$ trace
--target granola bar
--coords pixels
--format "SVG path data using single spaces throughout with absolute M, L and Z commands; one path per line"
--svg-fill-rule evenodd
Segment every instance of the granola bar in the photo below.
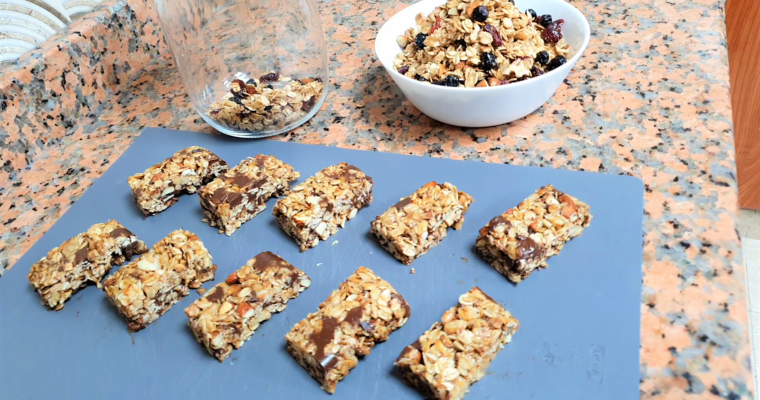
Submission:
M 228 169 L 227 163 L 211 152 L 198 146 L 193 146 L 182 150 L 160 163 L 148 168 L 145 172 L 136 174 L 128 178 L 128 182 L 132 190 L 134 198 L 145 216 L 154 215 L 167 209 L 178 201 L 178 196 L 183 193 L 195 193 L 199 187 L 209 182 Z
M 233 349 L 239 349 L 254 333 L 260 324 L 270 319 L 274 313 L 283 311 L 287 306 L 288 301 L 295 298 L 311 284 L 311 280 L 305 273 L 271 252 L 263 252 L 248 261 L 246 265 L 230 275 L 224 282 L 217 285 L 203 297 L 197 300 L 185 310 L 189 320 L 189 324 L 198 342 L 205 346 L 209 353 L 222 362 L 230 355 Z
M 324 90 L 324 84 L 320 78 L 308 78 L 297 80 L 282 76 L 278 73 L 271 72 L 260 77 L 246 80 L 234 79 L 229 85 L 230 91 L 209 107 L 207 114 L 211 119 L 231 129 L 254 132 L 284 129 L 290 124 L 307 116 L 313 109 Z
M 371 230 L 378 238 L 381 245 L 396 258 L 406 265 L 410 265 L 415 259 L 421 256 L 440 243 L 447 235 L 447 228 L 461 229 L 465 215 L 474 199 L 465 192 L 459 191 L 454 185 L 447 183 L 430 182 L 409 196 L 401 200 L 373 221 L 371 225 Z
M 562 36 L 563 19 L 553 20 L 551 15 L 538 15 L 532 10 L 520 11 L 510 0 L 451 0 L 436 8 L 428 15 L 419 14 L 416 18 L 417 25 L 396 39 L 402 50 L 394 60 L 394 68 L 403 75 L 416 80 L 445 86 L 484 87 L 502 85 L 542 75 L 566 63 L 570 48 Z
M 548 258 L 558 254 L 567 241 L 580 235 L 593 219 L 588 205 L 556 189 L 551 184 L 541 188 L 518 205 L 493 219 L 482 229 L 476 243 L 477 248 L 485 260 L 514 283 L 518 283 L 529 276 L 535 269 L 546 267 Z
M 442 321 L 434 323 L 417 341 L 404 349 L 395 364 L 401 371 L 403 380 L 409 385 L 416 388 L 427 398 L 433 399 L 458 400 L 464 398 L 471 386 L 482 378 L 494 358 L 519 328 L 519 321 L 506 310 L 477 287 L 473 287 L 470 291 L 460 296 L 458 305 L 443 313 Z
M 296 240 L 302 252 L 317 245 L 320 239 L 325 240 L 338 231 L 338 227 L 344 227 L 346 221 L 354 217 L 358 211 L 370 204 L 373 199 L 372 191 L 373 187 L 372 178 L 364 174 L 360 169 L 346 163 L 341 163 L 334 166 L 330 166 L 318 172 L 304 182 L 292 188 L 290 193 L 276 203 L 273 213 L 279 224 L 287 234 Z
M 139 331 L 156 320 L 189 293 L 189 288 L 199 288 L 202 283 L 213 279 L 217 266 L 212 264 L 212 258 L 200 239 L 189 231 L 178 230 L 173 232 L 153 246 L 152 250 L 140 256 L 137 260 L 122 268 L 113 275 L 107 278 L 103 284 L 107 297 L 127 321 L 130 331 Z
M 381 279 L 370 270 L 361 266 L 335 291 L 319 307 L 318 311 L 309 315 L 303 320 L 294 326 L 286 336 L 288 350 L 295 358 L 328 393 L 334 393 L 337 383 L 345 377 L 358 363 L 358 356 L 367 356 L 376 343 L 387 340 L 390 334 L 404 325 L 412 313 L 410 308 L 403 297 L 387 282 Z
M 148 250 L 144 243 L 115 220 L 111 220 L 106 223 L 101 223 L 91 226 L 87 231 L 68 240 L 52 250 L 38 262 L 33 265 L 28 277 L 31 284 L 39 294 L 44 304 L 53 309 L 58 310 L 62 309 L 66 301 L 72 297 L 74 293 L 90 283 L 94 283 L 99 286 L 101 280 L 110 270 L 115 265 L 120 265 L 134 255 L 143 253 Z
M 200 190 L 199 195 L 201 206 L 210 224 L 229 236 L 234 232 L 244 223 L 252 219 L 266 208 L 265 202 L 272 197 L 277 197 L 282 194 L 286 194 L 290 189 L 290 182 L 300 177 L 300 173 L 294 171 L 293 167 L 272 156 L 258 155 L 244 160 L 237 166 L 225 172 Z

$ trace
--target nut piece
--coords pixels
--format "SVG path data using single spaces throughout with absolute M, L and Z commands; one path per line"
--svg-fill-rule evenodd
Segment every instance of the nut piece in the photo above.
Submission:
M 406 265 L 410 265 L 415 259 L 426 253 L 441 242 L 447 235 L 448 228 L 460 229 L 464 221 L 464 215 L 474 200 L 467 193 L 458 191 L 454 185 L 447 183 L 430 182 L 408 197 L 404 198 L 375 219 L 371 224 L 371 230 L 378 238 L 381 245 L 396 258 Z
M 269 319 L 273 314 L 284 310 L 287 306 L 288 301 L 295 298 L 310 285 L 311 280 L 305 273 L 271 252 L 263 252 L 248 261 L 246 265 L 228 277 L 226 281 L 215 286 L 207 294 L 190 305 L 185 311 L 189 319 L 188 323 L 198 342 L 202 344 L 210 354 L 222 362 L 230 355 L 233 349 L 238 349 L 253 335 L 260 324 Z
M 225 172 L 200 190 L 199 195 L 200 203 L 210 225 L 217 227 L 228 236 L 234 232 L 243 224 L 252 219 L 266 208 L 265 202 L 272 197 L 277 197 L 290 191 L 290 182 L 300 177 L 300 173 L 294 171 L 293 167 L 272 156 L 258 155 L 244 160 L 237 166 Z
M 157 319 L 190 292 L 188 288 L 200 288 L 202 283 L 213 279 L 217 266 L 212 264 L 212 257 L 197 236 L 188 231 L 176 230 L 154 245 L 153 249 L 144 254 L 134 262 L 122 268 L 104 281 L 103 285 L 107 296 L 110 301 L 126 319 L 130 331 L 139 331 Z
M 337 383 L 345 377 L 358 363 L 358 356 L 367 356 L 376 343 L 387 340 L 391 333 L 405 324 L 412 313 L 410 308 L 403 297 L 387 282 L 381 279 L 370 270 L 361 266 L 321 304 L 317 312 L 310 314 L 303 320 L 294 326 L 286 336 L 289 351 L 303 368 L 329 393 L 334 393 Z
M 579 200 L 556 189 L 551 184 L 541 188 L 517 206 L 496 217 L 480 230 L 480 234 L 476 242 L 476 247 L 483 257 L 488 262 L 498 271 L 515 283 L 519 283 L 537 269 L 546 267 L 548 258 L 558 254 L 567 242 L 573 238 L 581 235 L 584 229 L 589 226 L 592 219 L 589 206 Z
M 415 342 L 404 349 L 394 364 L 401 370 L 403 379 L 409 385 L 418 389 L 428 398 L 436 399 L 457 400 L 464 398 L 471 386 L 482 378 L 493 359 L 504 346 L 511 341 L 513 335 L 519 328 L 519 321 L 476 286 L 469 291 L 459 297 L 459 304 L 444 313 L 441 322 L 437 322 Z
M 134 255 L 141 254 L 149 250 L 144 243 L 115 220 L 110 220 L 106 223 L 96 224 L 90 227 L 87 232 L 78 235 L 66 241 L 52 250 L 38 262 L 33 265 L 28 276 L 30 283 L 39 294 L 44 304 L 53 309 L 58 310 L 63 308 L 65 302 L 69 299 L 79 290 L 90 283 L 95 283 L 99 288 L 101 279 L 107 274 L 114 265 L 120 265 Z
M 287 234 L 296 240 L 302 252 L 317 245 L 320 239 L 325 240 L 336 233 L 339 227 L 344 227 L 346 221 L 356 216 L 357 212 L 371 203 L 373 199 L 372 191 L 373 187 L 372 178 L 366 175 L 356 167 L 343 162 L 334 166 L 330 166 L 318 172 L 304 182 L 292 188 L 290 193 L 276 203 L 273 213 L 279 224 Z
M 135 174 L 127 179 L 139 207 L 146 216 L 153 215 L 165 210 L 177 202 L 179 194 L 188 193 L 194 193 L 203 185 L 209 182 L 228 169 L 227 163 L 211 152 L 198 146 L 192 146 L 177 152 L 171 157 L 141 173 Z

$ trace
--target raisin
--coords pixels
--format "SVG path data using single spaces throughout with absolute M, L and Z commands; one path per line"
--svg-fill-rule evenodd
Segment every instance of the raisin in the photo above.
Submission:
M 265 88 L 270 89 L 274 89 L 274 87 L 270 84 L 266 86 L 265 87 Z
M 546 65 L 550 60 L 550 56 L 548 52 L 546 51 L 541 51 L 536 55 L 535 59 L 535 63 L 542 65 Z
M 270 112 L 273 108 L 273 105 L 269 105 L 269 106 L 264 107 L 264 111 L 266 112 Z
M 235 103 L 239 105 L 243 105 L 242 100 L 240 98 L 236 97 L 232 97 L 231 100 Z
M 323 81 L 321 78 L 317 77 L 316 79 L 315 77 L 315 81 L 319 82 L 320 83 L 324 82 Z
M 425 34 L 420 32 L 416 36 L 415 40 L 415 44 L 418 49 L 424 49 L 425 47 L 425 43 L 424 43 L 428 35 Z
M 537 66 L 533 66 L 531 70 L 531 76 L 534 77 L 540 76 L 544 74 L 544 71 L 542 70 Z
M 402 67 L 398 69 L 398 72 L 403 75 L 404 75 L 408 72 L 409 68 L 409 67 L 407 64 L 406 66 L 402 66 Z
M 431 82 L 434 85 L 440 86 L 444 86 L 444 82 L 439 80 L 435 80 Z
M 230 87 L 230 91 L 235 98 L 244 98 L 248 96 L 248 92 L 246 84 L 242 80 L 236 79 L 231 82 Z
M 498 68 L 498 65 L 496 57 L 493 53 L 486 53 L 481 54 L 480 61 L 480 65 L 483 70 L 486 71 L 492 70 Z
M 275 72 L 271 73 L 269 73 L 264 75 L 260 77 L 260 81 L 261 83 L 274 82 L 278 81 L 280 77 L 279 73 Z
M 256 87 L 256 81 L 252 78 L 248 79 L 245 83 L 248 85 L 254 85 L 252 86 Z
M 546 27 L 551 23 L 552 23 L 552 16 L 548 14 L 546 14 L 541 16 L 540 16 L 537 21 L 541 26 Z
M 535 20 L 537 17 L 537 16 L 536 12 L 532 9 L 527 9 L 525 13 L 531 17 L 531 20 Z
M 301 108 L 301 110 L 305 112 L 309 112 L 312 109 L 316 102 L 316 96 L 311 96 L 311 97 L 308 101 L 304 102 Z
M 416 80 L 423 82 L 428 82 L 428 80 L 422 76 L 418 74 L 415 77 Z
M 487 20 L 489 13 L 488 8 L 485 6 L 480 6 L 476 7 L 472 12 L 472 17 L 471 17 L 474 21 L 483 23 Z
M 546 43 L 556 43 L 563 38 L 561 31 L 564 21 L 565 20 L 561 19 L 553 22 L 549 24 L 543 32 L 542 37 Z
M 449 75 L 444 79 L 443 84 L 444 86 L 451 87 L 458 87 L 460 83 L 458 77 L 457 77 L 453 75 Z
M 503 44 L 503 40 L 497 28 L 489 24 L 486 24 L 483 29 L 490 34 L 493 38 L 493 43 L 495 47 L 499 47 Z
M 548 65 L 547 64 L 547 69 L 550 71 L 555 69 L 565 64 L 567 61 L 565 57 L 561 55 L 559 55 L 550 61 Z
M 463 39 L 457 39 L 454 43 L 454 44 L 456 47 L 460 47 L 464 50 L 467 46 L 467 44 L 465 40 Z

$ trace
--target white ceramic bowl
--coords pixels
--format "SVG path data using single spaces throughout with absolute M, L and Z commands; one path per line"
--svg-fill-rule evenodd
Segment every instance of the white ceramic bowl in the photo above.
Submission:
M 395 15 L 382 26 L 376 38 L 375 49 L 378 59 L 407 98 L 421 111 L 433 119 L 452 125 L 467 127 L 483 127 L 504 124 L 521 118 L 531 113 L 541 106 L 554 94 L 587 47 L 590 36 L 590 28 L 588 22 L 579 10 L 562 0 L 515 0 L 515 4 L 522 12 L 531 7 L 538 15 L 551 14 L 554 20 L 565 19 L 562 33 L 571 50 L 566 64 L 541 76 L 523 81 L 500 86 L 479 88 L 445 87 L 417 81 L 402 75 L 392 67 L 395 56 L 402 51 L 396 40 L 406 29 L 415 26 L 415 16 L 420 13 L 428 14 L 437 6 L 444 4 L 447 0 L 424 0 L 408 7 Z

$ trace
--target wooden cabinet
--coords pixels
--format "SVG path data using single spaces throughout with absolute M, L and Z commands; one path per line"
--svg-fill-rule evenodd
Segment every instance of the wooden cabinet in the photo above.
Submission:
M 727 0 L 726 9 L 726 19 L 728 38 L 729 63 L 736 151 L 737 159 L 740 207 L 760 210 L 760 0 Z

